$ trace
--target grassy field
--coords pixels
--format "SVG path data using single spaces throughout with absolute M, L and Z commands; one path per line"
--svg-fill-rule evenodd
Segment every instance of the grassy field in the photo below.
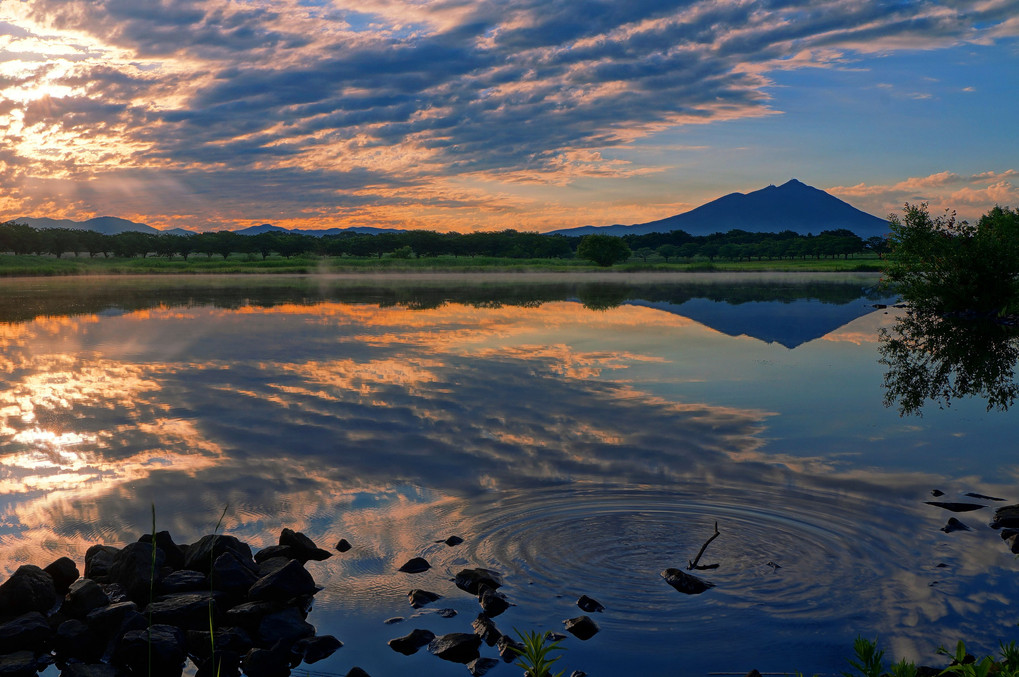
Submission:
M 582 259 L 523 259 L 445 256 L 409 259 L 391 258 L 370 258 L 295 257 L 288 259 L 274 256 L 264 260 L 246 255 L 234 255 L 226 259 L 219 257 L 190 256 L 186 261 L 181 258 L 112 258 L 64 257 L 21 255 L 0 255 L 0 276 L 40 276 L 172 274 L 241 274 L 268 273 L 301 274 L 399 271 L 404 272 L 480 272 L 489 271 L 512 272 L 581 272 L 585 271 L 634 272 L 794 271 L 805 272 L 858 272 L 882 270 L 883 263 L 877 256 L 863 256 L 847 260 L 819 259 L 734 262 L 720 260 L 687 262 L 642 261 L 636 259 L 607 268 L 602 268 Z

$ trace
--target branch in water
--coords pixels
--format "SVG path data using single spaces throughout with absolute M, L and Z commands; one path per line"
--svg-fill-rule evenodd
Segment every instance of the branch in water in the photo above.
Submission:
M 717 568 L 718 564 L 698 566 L 698 562 L 709 544 L 720 535 L 717 520 L 714 526 L 714 534 L 707 539 L 700 549 L 696 556 L 692 561 L 688 561 L 688 570 L 697 569 L 701 570 Z

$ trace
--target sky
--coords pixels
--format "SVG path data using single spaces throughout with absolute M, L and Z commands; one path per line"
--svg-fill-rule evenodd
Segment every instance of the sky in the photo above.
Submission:
M 932 210 L 952 209 L 972 221 L 996 204 L 1019 207 L 1019 0 L 605 0 L 0 0 L 0 218 L 119 216 L 160 228 L 233 229 L 264 223 L 293 228 L 370 226 L 458 231 L 514 229 L 540 231 L 587 225 L 632 224 L 675 215 L 730 192 L 747 192 L 796 178 L 880 217 L 900 211 L 905 202 L 928 201 Z

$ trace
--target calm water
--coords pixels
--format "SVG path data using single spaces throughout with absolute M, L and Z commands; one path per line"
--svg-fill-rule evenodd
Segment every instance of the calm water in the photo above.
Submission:
M 957 516 L 974 530 L 947 535 L 939 530 L 952 514 L 924 503 L 936 487 L 954 501 L 973 491 L 1017 501 L 1014 414 L 987 411 L 981 401 L 963 401 L 907 419 L 883 405 L 877 335 L 897 311 L 873 310 L 875 277 L 789 276 L 715 277 L 544 277 L 408 279 L 228 279 L 4 281 L 0 312 L 0 570 L 70 555 L 80 563 L 91 543 L 125 544 L 148 531 L 153 502 L 160 527 L 185 543 L 211 531 L 226 505 L 225 531 L 257 545 L 272 545 L 284 525 L 303 531 L 327 548 L 346 537 L 355 548 L 308 567 L 323 587 L 309 621 L 346 644 L 315 673 L 344 674 L 355 664 L 375 675 L 464 675 L 464 668 L 423 653 L 404 658 L 384 643 L 419 626 L 437 633 L 469 632 L 478 604 L 448 580 L 461 567 L 479 565 L 502 571 L 513 608 L 495 620 L 500 629 L 555 629 L 580 611 L 573 602 L 585 593 L 605 603 L 600 633 L 585 643 L 570 636 L 561 666 L 595 675 L 687 675 L 760 671 L 840 672 L 857 633 L 877 638 L 890 655 L 934 662 L 937 644 L 972 639 L 971 649 L 993 652 L 999 639 L 1016 638 L 1017 563 L 988 523 L 993 507 Z M 664 567 L 685 567 L 717 523 L 721 532 L 702 560 L 720 566 L 702 574 L 718 586 L 701 596 L 683 596 L 658 577 Z M 405 595 L 415 587 L 442 593 L 445 599 L 415 613 Z M 416 576 L 395 571 L 414 555 L 427 557 L 433 570 Z M 467 542 L 452 548 L 434 542 L 454 533 Z M 520 669 L 502 664 L 491 675 L 518 675 Z M 442 606 L 460 611 L 449 620 L 434 614 Z

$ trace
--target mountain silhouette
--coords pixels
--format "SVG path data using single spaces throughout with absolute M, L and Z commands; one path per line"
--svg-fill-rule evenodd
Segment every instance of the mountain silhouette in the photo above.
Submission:
M 110 235 L 131 231 L 150 233 L 159 233 L 160 231 L 145 224 L 138 223 L 122 218 L 110 216 L 102 216 L 78 222 L 68 219 L 54 219 L 46 217 L 26 217 L 14 219 L 15 222 L 27 225 L 37 229 L 60 228 L 79 230 L 89 230 Z
M 752 232 L 778 232 L 790 230 L 802 235 L 830 230 L 847 229 L 864 238 L 887 235 L 888 229 L 887 221 L 864 212 L 825 192 L 793 179 L 779 186 L 771 186 L 745 194 L 731 193 L 684 213 L 658 220 L 635 225 L 590 226 L 552 231 L 566 235 L 606 234 L 610 235 L 642 234 L 682 230 L 696 237 L 736 229 Z

